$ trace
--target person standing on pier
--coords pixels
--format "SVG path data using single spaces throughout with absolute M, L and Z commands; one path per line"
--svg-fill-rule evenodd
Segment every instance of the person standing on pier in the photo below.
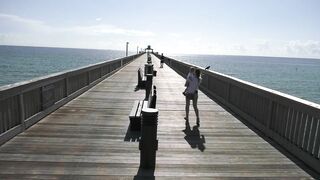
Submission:
M 185 95 L 186 103 L 185 110 L 186 114 L 185 119 L 187 122 L 189 119 L 189 112 L 190 100 L 194 101 L 193 102 L 193 106 L 197 119 L 197 126 L 200 126 L 199 111 L 197 106 L 198 96 L 198 92 L 200 81 L 200 70 L 196 68 L 195 73 L 196 74 L 188 76 L 185 84 L 187 87 L 183 94 Z M 192 69 L 189 70 L 192 71 Z
M 163 52 L 161 55 L 160 66 L 160 68 L 163 68 L 164 59 Z

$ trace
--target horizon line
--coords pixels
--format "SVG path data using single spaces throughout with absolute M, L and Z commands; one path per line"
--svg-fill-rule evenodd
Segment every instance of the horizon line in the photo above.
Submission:
M 320 58 L 310 57 L 297 57 L 291 56 L 293 57 L 285 56 L 276 56 L 260 55 L 236 54 L 219 54 L 201 53 L 203 54 L 197 53 L 191 53 L 193 54 L 187 53 L 166 53 L 167 55 L 172 56 L 191 56 L 198 55 L 203 56 L 207 55 L 212 56 L 233 56 L 252 57 L 256 57 L 275 58 L 286 58 L 303 59 L 320 60 Z M 96 50 L 104 50 L 121 51 L 125 52 L 125 50 L 114 49 L 110 49 L 94 48 L 90 48 L 72 47 L 52 46 L 42 46 L 34 45 L 36 46 L 30 45 L 16 45 L 0 44 L 0 46 L 4 46 L 21 47 L 27 47 L 44 48 L 48 48 L 65 49 L 69 49 Z M 133 52 L 135 53 L 137 51 L 130 51 L 128 52 Z M 159 51 L 155 51 L 155 52 L 159 52 L 160 55 L 160 53 Z M 125 49 L 125 45 L 124 48 Z

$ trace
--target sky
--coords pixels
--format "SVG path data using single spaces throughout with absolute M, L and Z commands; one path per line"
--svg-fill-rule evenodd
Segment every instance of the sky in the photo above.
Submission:
M 129 50 L 136 51 L 137 47 L 146 48 L 149 44 L 156 51 L 166 54 L 206 54 L 229 55 L 275 56 L 288 57 L 320 58 L 320 0 L 191 0 L 52 0 L 0 0 L 0 45 L 12 45 L 35 46 L 125 50 L 126 42 L 129 42 Z

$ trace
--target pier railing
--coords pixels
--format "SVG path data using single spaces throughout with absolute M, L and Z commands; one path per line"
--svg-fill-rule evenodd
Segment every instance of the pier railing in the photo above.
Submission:
M 47 115 L 76 97 L 86 91 L 142 54 L 138 54 L 136 55 L 130 56 L 87 66 L 82 68 L 54 74 L 24 82 L 6 86 L 0 87 L 0 145 L 4 143 L 16 135 L 22 132 L 27 128 L 31 126 Z
M 165 63 L 185 78 L 191 66 L 199 68 L 202 74 L 202 80 L 200 89 L 210 97 L 216 99 L 221 103 L 240 116 L 260 131 L 277 143 L 320 174 L 320 161 L 319 159 L 320 153 L 319 149 L 320 145 L 320 105 L 292 96 L 276 91 L 216 72 L 206 70 L 200 67 L 170 58 L 164 56 Z M 154 54 L 159 58 L 162 58 L 158 54 Z

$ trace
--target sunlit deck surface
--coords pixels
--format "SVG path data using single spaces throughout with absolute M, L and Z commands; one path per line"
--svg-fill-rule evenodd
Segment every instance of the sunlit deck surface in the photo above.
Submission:
M 164 69 L 159 68 L 159 59 L 153 56 L 153 62 L 158 75 L 154 79 L 154 83 L 157 87 L 157 107 L 159 111 L 158 137 L 159 143 L 157 155 L 155 172 L 139 170 L 140 152 L 138 148 L 137 133 L 133 133 L 128 130 L 129 122 L 128 116 L 135 100 L 142 100 L 146 94 L 144 90 L 135 91 L 137 80 L 137 71 L 139 67 L 143 68 L 147 58 L 143 55 L 112 76 L 106 79 L 88 91 L 43 119 L 35 125 L 0 147 L 0 179 L 104 179 L 138 179 L 142 176 L 149 175 L 148 179 L 176 179 L 260 179 L 291 179 L 312 178 L 289 159 L 228 112 L 201 92 L 199 94 L 198 106 L 200 111 L 200 128 L 196 128 L 196 120 L 192 106 L 190 106 L 190 130 L 186 129 L 184 114 L 185 99 L 182 94 L 185 80 L 165 64 Z

